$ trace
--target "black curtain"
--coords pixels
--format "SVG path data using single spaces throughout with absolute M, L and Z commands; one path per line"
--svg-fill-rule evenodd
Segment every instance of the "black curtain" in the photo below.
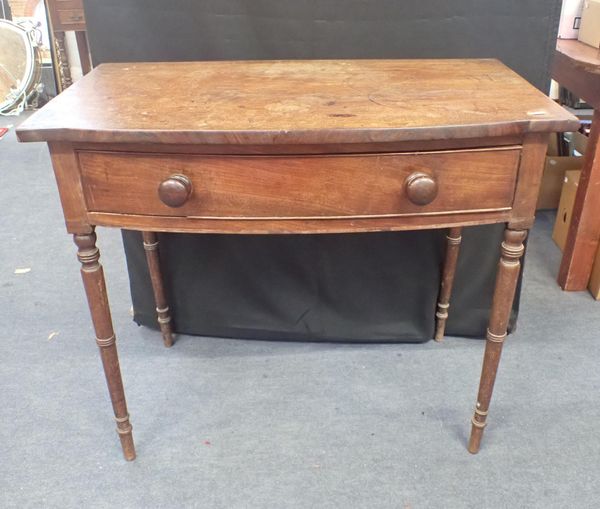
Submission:
M 346 0 L 212 0 L 84 0 L 93 64 L 105 62 L 235 59 L 325 58 L 436 58 L 475 57 L 498 58 L 545 92 L 549 84 L 549 63 L 557 32 L 561 0 Z M 423 341 L 432 337 L 445 231 L 299 236 L 160 235 L 161 254 L 176 330 L 186 333 L 246 338 L 363 341 Z M 450 335 L 482 337 L 486 327 L 503 225 L 465 228 L 447 330 Z M 136 322 L 155 327 L 154 304 L 140 237 L 136 232 L 123 232 Z

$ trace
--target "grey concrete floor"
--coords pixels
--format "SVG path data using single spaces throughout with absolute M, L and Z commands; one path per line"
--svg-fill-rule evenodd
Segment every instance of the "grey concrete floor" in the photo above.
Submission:
M 174 349 L 164 349 L 159 334 L 132 323 L 127 276 L 119 232 L 98 229 L 138 455 L 133 464 L 122 459 L 78 272 L 75 248 L 65 231 L 47 150 L 43 144 L 16 144 L 13 130 L 0 141 L 0 201 L 2 208 L 0 235 L 0 384 L 0 508 L 202 507 L 207 508 L 594 508 L 600 506 L 600 336 L 600 306 L 586 293 L 562 293 L 555 282 L 560 253 L 551 240 L 552 214 L 540 213 L 529 246 L 518 332 L 507 340 L 482 451 L 475 457 L 465 451 L 484 342 L 450 337 L 445 343 L 365 345 L 287 343 L 180 337 Z M 0 119 L 0 125 L 17 124 L 21 119 Z M 16 268 L 31 268 L 26 274 L 14 274 Z

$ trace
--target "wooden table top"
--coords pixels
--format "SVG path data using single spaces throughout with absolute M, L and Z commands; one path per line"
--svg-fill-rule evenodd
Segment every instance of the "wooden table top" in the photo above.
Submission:
M 557 44 L 556 51 L 561 53 L 573 60 L 577 62 L 589 72 L 600 74 L 600 50 L 577 40 L 558 39 Z
M 568 40 L 558 39 L 552 63 L 551 72 L 553 79 L 566 88 L 571 92 L 588 103 L 595 109 L 600 109 L 600 50 L 576 40 Z
M 569 131 L 577 127 L 578 120 L 496 59 L 473 60 L 349 60 L 146 63 L 100 65 L 33 115 L 20 126 L 17 133 L 20 141 L 59 141 L 113 143 L 235 144 L 278 144 L 365 143 L 505 136 L 531 132 Z

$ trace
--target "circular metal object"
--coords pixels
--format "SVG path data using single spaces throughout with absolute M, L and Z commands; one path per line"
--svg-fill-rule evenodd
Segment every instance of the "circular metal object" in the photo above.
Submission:
M 35 41 L 35 30 L 30 30 L 9 21 L 0 19 L 0 112 L 7 112 L 22 104 L 24 105 L 27 99 L 36 89 L 41 77 L 41 53 Z

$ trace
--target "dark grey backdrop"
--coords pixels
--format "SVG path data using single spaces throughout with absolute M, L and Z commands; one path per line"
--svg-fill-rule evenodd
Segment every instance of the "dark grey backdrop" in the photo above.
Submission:
M 236 59 L 309 58 L 395 58 L 498 57 L 538 87 L 547 91 L 549 62 L 557 31 L 561 0 L 323 0 L 319 1 L 285 0 L 84 0 L 93 62 Z M 165 235 L 161 237 L 164 266 L 176 327 L 180 332 L 238 337 L 361 340 L 424 340 L 432 336 L 444 232 L 412 232 L 355 235 L 247 237 Z M 501 225 L 466 229 L 448 327 L 449 334 L 481 336 L 485 330 L 502 229 Z M 138 233 L 123 233 L 131 280 L 136 322 L 154 326 L 155 320 L 149 282 Z

